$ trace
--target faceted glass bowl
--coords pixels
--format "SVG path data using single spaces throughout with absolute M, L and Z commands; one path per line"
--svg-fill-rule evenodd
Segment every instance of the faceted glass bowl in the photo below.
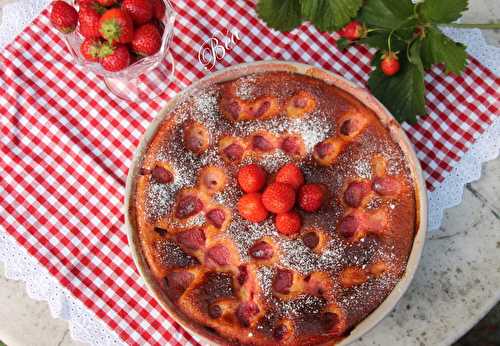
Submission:
M 165 4 L 166 10 L 165 15 L 161 23 L 164 28 L 161 46 L 158 52 L 153 55 L 145 57 L 133 63 L 123 70 L 116 72 L 111 72 L 106 70 L 97 62 L 92 62 L 85 59 L 80 51 L 80 46 L 84 40 L 83 36 L 79 34 L 78 27 L 74 32 L 67 34 L 61 34 L 72 57 L 76 64 L 85 69 L 94 73 L 103 78 L 108 88 L 115 94 L 123 99 L 134 101 L 144 100 L 144 97 L 149 98 L 157 96 L 164 90 L 173 76 L 174 70 L 174 62 L 170 50 L 170 46 L 173 34 L 176 14 L 169 0 L 162 0 Z M 73 1 L 76 8 L 79 8 L 75 1 Z M 158 85 L 158 81 L 164 85 Z

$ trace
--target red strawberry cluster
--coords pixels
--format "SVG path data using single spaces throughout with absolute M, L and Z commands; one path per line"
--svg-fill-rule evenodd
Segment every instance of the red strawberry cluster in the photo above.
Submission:
M 65 1 L 58 0 L 53 2 L 50 17 L 52 23 L 55 28 L 64 33 L 72 33 L 78 26 L 78 32 L 84 39 L 80 47 L 81 54 L 89 61 L 98 62 L 107 70 L 113 72 L 120 71 L 141 58 L 152 55 L 160 50 L 163 31 L 163 25 L 161 21 L 165 15 L 166 7 L 163 0 L 77 0 L 78 10 Z
M 270 213 L 276 214 L 275 225 L 279 233 L 287 236 L 294 237 L 299 233 L 302 226 L 302 220 L 300 214 L 294 208 L 297 204 L 304 212 L 317 212 L 322 206 L 326 197 L 326 188 L 319 184 L 305 184 L 303 173 L 300 168 L 293 163 L 289 163 L 279 169 L 271 183 L 267 184 L 268 177 L 267 173 L 260 165 L 250 164 L 243 167 L 238 172 L 237 179 L 240 187 L 245 193 L 238 202 L 237 207 L 239 214 L 245 219 L 251 222 L 258 223 L 267 219 Z

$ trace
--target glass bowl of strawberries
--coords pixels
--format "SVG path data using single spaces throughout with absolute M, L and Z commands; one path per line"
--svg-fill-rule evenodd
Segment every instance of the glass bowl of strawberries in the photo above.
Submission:
M 119 97 L 128 100 L 137 101 L 157 95 L 163 91 L 173 75 L 174 69 L 174 62 L 169 49 L 175 21 L 175 13 L 169 0 L 85 0 L 65 1 L 59 0 L 52 3 L 50 18 L 53 26 L 61 32 L 71 55 L 77 64 L 103 78 L 109 89 Z

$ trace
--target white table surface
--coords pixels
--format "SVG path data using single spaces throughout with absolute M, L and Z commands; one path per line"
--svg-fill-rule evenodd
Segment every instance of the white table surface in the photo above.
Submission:
M 463 202 L 457 207 L 447 210 L 440 230 L 429 235 L 420 266 L 411 287 L 391 314 L 394 318 L 387 319 L 354 345 L 449 345 L 479 321 L 498 300 L 500 288 L 500 158 L 484 165 L 481 179 L 466 186 Z M 46 303 L 33 300 L 27 296 L 22 282 L 9 281 L 0 275 L 0 340 L 9 346 L 24 345 L 50 345 L 65 346 L 82 344 L 71 339 L 67 322 L 52 318 Z M 470 0 L 471 7 L 463 20 L 467 22 L 486 22 L 500 19 L 500 0 Z M 500 33 L 491 31 L 483 33 L 489 43 L 500 46 Z M 0 0 L 0 9 L 6 4 L 17 0 Z

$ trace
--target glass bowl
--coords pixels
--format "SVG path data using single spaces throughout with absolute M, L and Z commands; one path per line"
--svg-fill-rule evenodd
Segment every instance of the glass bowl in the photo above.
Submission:
M 123 70 L 116 72 L 111 72 L 106 70 L 97 62 L 92 62 L 85 59 L 80 51 L 80 45 L 84 41 L 84 37 L 79 34 L 78 28 L 70 34 L 61 34 L 66 45 L 76 64 L 85 69 L 103 78 L 106 85 L 114 94 L 123 99 L 133 101 L 138 101 L 156 97 L 163 92 L 171 81 L 175 70 L 173 58 L 170 50 L 170 46 L 174 28 L 176 14 L 169 0 L 162 0 L 165 4 L 166 9 L 164 18 L 160 22 L 164 29 L 162 36 L 162 42 L 159 51 L 153 55 L 145 57 L 133 63 Z M 77 1 L 73 1 L 73 5 L 78 9 Z

